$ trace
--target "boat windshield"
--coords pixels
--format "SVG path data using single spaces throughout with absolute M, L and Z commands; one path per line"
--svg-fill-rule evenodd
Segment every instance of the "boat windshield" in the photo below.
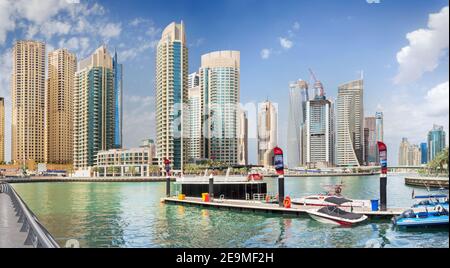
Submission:
M 346 203 L 351 202 L 353 201 L 345 198 L 340 197 L 336 197 L 332 196 L 333 197 L 329 197 L 325 199 L 324 200 L 324 201 L 338 205 L 338 206 L 343 204 Z
M 362 215 L 353 213 L 345 211 L 335 206 L 329 206 L 319 209 L 318 212 L 319 212 L 330 216 L 342 218 L 350 220 L 354 220 L 359 219 L 364 216 Z

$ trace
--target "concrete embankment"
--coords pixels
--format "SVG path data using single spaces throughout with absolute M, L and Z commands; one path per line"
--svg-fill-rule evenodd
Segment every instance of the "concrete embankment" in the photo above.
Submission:
M 449 189 L 449 178 L 447 177 L 405 177 L 405 184 L 410 186 L 414 186 L 430 188 L 442 188 Z
M 0 181 L 4 181 L 10 183 L 26 183 L 47 182 L 151 182 L 166 181 L 166 177 L 87 177 L 83 178 L 71 177 L 31 177 L 27 178 L 8 178 L 0 179 Z M 175 177 L 171 177 L 171 181 L 175 181 Z

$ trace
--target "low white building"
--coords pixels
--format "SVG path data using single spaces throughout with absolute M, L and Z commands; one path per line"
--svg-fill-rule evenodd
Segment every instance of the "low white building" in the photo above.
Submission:
M 141 147 L 128 149 L 113 149 L 105 151 L 101 151 L 97 154 L 95 172 L 95 176 L 100 177 L 115 176 L 126 177 L 124 176 L 147 177 L 154 175 L 159 172 L 155 168 L 152 161 L 156 154 L 153 140 L 146 140 Z

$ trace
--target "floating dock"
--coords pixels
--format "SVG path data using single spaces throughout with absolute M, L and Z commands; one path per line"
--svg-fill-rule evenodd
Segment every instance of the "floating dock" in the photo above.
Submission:
M 180 200 L 176 197 L 167 197 L 161 199 L 161 202 L 170 204 L 187 205 L 205 207 L 210 208 L 243 211 L 270 213 L 275 213 L 285 215 L 292 215 L 294 216 L 307 215 L 307 211 L 311 209 L 317 209 L 317 206 L 307 206 L 292 204 L 290 208 L 281 207 L 276 203 L 268 203 L 263 201 L 245 200 L 215 199 L 210 202 L 203 202 L 201 198 L 187 197 L 183 200 Z M 402 213 L 406 210 L 412 208 L 389 208 L 385 211 L 373 211 L 369 208 L 364 208 L 357 207 L 353 208 L 353 213 L 363 214 L 371 218 L 380 218 L 389 219 Z M 414 211 L 419 212 L 425 210 L 415 208 Z M 350 208 L 341 208 L 349 212 Z
M 440 188 L 449 189 L 449 178 L 447 177 L 405 177 L 405 184 L 410 186 L 414 186 L 430 188 Z

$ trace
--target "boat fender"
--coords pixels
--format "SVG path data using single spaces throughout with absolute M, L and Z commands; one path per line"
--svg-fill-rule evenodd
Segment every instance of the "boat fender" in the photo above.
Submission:
M 283 203 L 284 203 L 284 207 L 287 208 L 291 208 L 291 198 L 288 196 L 286 196 Z

